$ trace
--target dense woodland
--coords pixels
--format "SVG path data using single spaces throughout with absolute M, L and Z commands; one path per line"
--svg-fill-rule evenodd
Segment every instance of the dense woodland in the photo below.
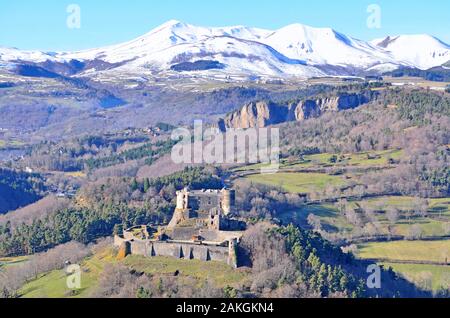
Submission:
M 41 195 L 45 190 L 43 179 L 40 175 L 25 173 L 13 170 L 5 169 L 0 169 L 0 214 L 22 207 L 34 202 L 39 199 Z
M 426 70 L 422 70 L 414 68 L 402 68 L 386 74 L 395 77 L 402 77 L 406 76 L 411 77 L 420 77 L 427 80 L 431 81 L 442 82 L 450 82 L 450 71 L 448 68 L 440 67 L 436 67 Z
M 396 276 L 391 270 L 382 271 L 384 286 L 383 290 L 369 290 L 366 286 L 366 273 L 367 265 L 362 261 L 355 260 L 352 255 L 343 253 L 340 248 L 332 245 L 318 235 L 308 231 L 304 231 L 292 225 L 284 227 L 272 226 L 265 223 L 259 223 L 246 232 L 242 244 L 244 252 L 248 252 L 252 263 L 253 277 L 251 290 L 268 297 L 285 297 L 289 298 L 310 297 L 398 297 L 427 296 L 410 284 Z

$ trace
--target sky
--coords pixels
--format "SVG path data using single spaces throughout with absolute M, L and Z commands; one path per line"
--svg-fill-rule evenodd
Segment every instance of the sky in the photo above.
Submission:
M 389 35 L 426 33 L 437 37 L 446 43 L 450 43 L 450 1 L 446 0 L 260 0 L 72 0 L 0 0 L 0 46 L 13 47 L 29 50 L 58 51 L 72 51 L 98 47 L 129 41 L 148 32 L 166 21 L 173 19 L 200 26 L 222 26 L 241 25 L 271 29 L 276 29 L 295 22 L 317 27 L 330 27 L 345 34 L 364 40 L 371 40 Z M 367 18 L 377 17 L 375 11 L 368 12 L 368 7 L 373 4 L 378 5 L 380 18 L 368 28 Z M 80 10 L 79 26 L 74 11 L 67 13 L 68 5 L 76 4 Z M 77 23 L 67 23 L 68 20 Z

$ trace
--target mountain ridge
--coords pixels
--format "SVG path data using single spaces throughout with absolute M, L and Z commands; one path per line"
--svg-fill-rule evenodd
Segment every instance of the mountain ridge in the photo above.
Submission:
M 17 49 L 0 47 L 0 68 L 10 67 L 15 64 L 26 63 L 70 63 L 74 61 L 94 65 L 107 63 L 112 66 L 105 69 L 90 68 L 81 72 L 83 76 L 96 76 L 103 73 L 114 76 L 121 74 L 148 74 L 152 76 L 172 76 L 177 73 L 172 66 L 179 63 L 193 63 L 204 60 L 222 64 L 224 68 L 199 71 L 183 71 L 177 72 L 189 75 L 224 77 L 239 75 L 246 78 L 277 77 L 289 77 L 306 78 L 330 75 L 340 75 L 344 76 L 368 73 L 382 73 L 404 67 L 411 67 L 423 70 L 442 65 L 450 60 L 450 46 L 437 38 L 429 35 L 403 35 L 378 39 L 368 42 L 354 38 L 330 28 L 317 28 L 297 23 L 286 26 L 277 30 L 268 30 L 243 26 L 217 27 L 206 27 L 196 26 L 175 20 L 171 20 L 130 41 L 104 47 L 74 52 L 57 52 L 23 51 Z M 327 69 L 340 69 L 338 74 Z

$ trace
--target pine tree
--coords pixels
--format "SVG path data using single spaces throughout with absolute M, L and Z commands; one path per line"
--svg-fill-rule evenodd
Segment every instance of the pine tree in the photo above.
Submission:
M 131 185 L 132 191 L 135 191 L 139 189 L 139 185 L 136 178 L 133 178 L 132 184 Z
M 145 178 L 144 183 L 143 189 L 146 194 L 149 189 L 150 187 L 150 182 L 148 178 Z

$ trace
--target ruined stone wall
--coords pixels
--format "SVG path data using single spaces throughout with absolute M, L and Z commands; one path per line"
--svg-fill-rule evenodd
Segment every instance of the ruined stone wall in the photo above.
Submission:
M 114 246 L 116 247 L 120 247 L 124 242 L 128 241 L 128 240 L 124 238 L 119 236 L 120 235 L 115 235 L 114 238 Z
M 203 193 L 189 194 L 188 201 L 188 208 L 191 209 L 195 211 L 210 211 L 211 209 L 218 208 L 219 206 L 220 200 L 220 196 L 216 193 L 208 193 L 207 192 Z
M 122 243 L 127 242 L 130 244 L 130 253 L 133 255 L 139 255 L 147 257 L 154 257 L 158 256 L 173 257 L 180 259 L 194 259 L 204 261 L 214 261 L 223 262 L 235 267 L 237 267 L 236 255 L 234 255 L 234 248 L 218 246 L 196 245 L 196 244 L 150 241 L 135 240 L 129 241 L 118 236 L 114 237 L 114 244 L 116 247 L 120 247 Z
M 246 226 L 246 224 L 245 222 L 233 219 L 226 218 L 220 217 L 219 226 L 218 230 L 223 231 L 238 231 L 245 230 Z

